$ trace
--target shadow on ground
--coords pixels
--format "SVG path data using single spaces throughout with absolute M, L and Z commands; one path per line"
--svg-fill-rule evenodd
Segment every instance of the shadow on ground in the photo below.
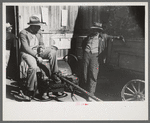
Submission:
M 144 80 L 144 74 L 142 73 L 136 73 L 132 71 L 114 68 L 110 66 L 102 66 L 100 69 L 99 75 L 98 77 L 98 81 L 96 90 L 96 94 L 95 95 L 104 101 L 119 101 L 123 100 L 121 98 L 121 91 L 124 85 L 129 81 L 133 79 L 139 79 Z
M 104 101 L 122 101 L 121 96 L 121 91 L 124 85 L 129 81 L 133 79 L 139 79 L 144 80 L 144 74 L 142 73 L 134 73 L 127 70 L 115 69 L 113 67 L 109 66 L 101 66 L 98 77 L 98 80 L 96 90 L 95 96 Z M 17 82 L 8 82 L 6 86 L 6 98 L 13 100 L 15 100 L 14 95 L 17 95 L 18 91 L 19 91 L 17 86 Z M 18 101 L 17 99 L 16 101 Z

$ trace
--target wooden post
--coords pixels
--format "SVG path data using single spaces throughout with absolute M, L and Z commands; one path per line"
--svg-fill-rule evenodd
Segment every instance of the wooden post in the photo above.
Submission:
M 16 56 L 16 61 L 17 73 L 17 77 L 16 75 L 18 81 L 20 79 L 20 75 L 19 62 L 19 46 L 18 33 L 19 33 L 18 28 L 18 15 L 17 6 L 14 6 L 14 10 L 15 22 L 15 34 L 16 38 L 15 42 Z

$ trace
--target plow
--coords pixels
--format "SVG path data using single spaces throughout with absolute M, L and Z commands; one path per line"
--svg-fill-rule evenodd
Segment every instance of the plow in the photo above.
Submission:
M 92 95 L 87 91 L 81 87 L 79 85 L 79 78 L 76 74 L 72 72 L 73 70 L 70 65 L 70 61 L 69 63 L 70 58 L 74 60 L 74 63 L 79 61 L 78 60 L 77 57 L 71 54 L 69 55 L 64 56 L 63 60 L 59 61 L 58 65 L 59 69 L 59 71 L 57 74 L 57 76 L 61 79 L 61 83 L 55 83 L 51 78 L 47 76 L 48 74 L 48 67 L 45 65 L 48 64 L 43 62 L 43 64 L 41 65 L 39 65 L 40 71 L 37 72 L 37 83 L 38 97 L 42 97 L 40 96 L 44 93 L 46 93 L 48 97 L 49 95 L 49 99 L 46 100 L 48 101 L 54 99 L 65 98 L 67 95 L 67 93 L 70 93 L 72 99 L 74 102 L 73 97 L 76 98 L 76 96 L 78 96 L 84 99 L 84 97 L 89 97 L 95 101 L 103 101 L 97 97 Z M 26 92 L 26 78 L 22 79 L 25 80 L 19 82 L 20 87 L 19 92 L 22 97 L 24 97 Z M 36 98 L 35 94 L 33 99 L 34 99 L 37 101 L 42 101 L 42 99 L 40 98 Z M 56 95 L 55 97 L 53 93 L 61 93 L 61 96 Z
M 101 99 L 97 98 L 97 97 L 90 94 L 90 93 L 79 86 L 70 81 L 64 77 L 63 76 L 59 76 L 60 79 L 70 86 L 74 87 L 73 88 L 73 90 L 75 90 L 79 91 L 85 95 L 91 98 L 96 101 L 103 101 Z
M 79 76 L 81 72 L 77 71 L 78 75 L 77 76 L 76 73 L 71 72 L 74 71 L 70 64 L 70 59 L 73 59 L 73 65 L 75 65 L 75 62 L 78 62 L 78 60 L 75 55 L 69 54 L 71 55 L 66 55 L 60 63 L 59 61 L 59 71 L 57 75 L 61 80 L 61 83 L 54 83 L 54 82 L 51 78 L 47 77 L 45 79 L 46 74 L 45 73 L 41 68 L 39 72 L 37 72 L 38 88 L 39 94 L 40 95 L 46 92 L 49 97 L 48 101 L 49 100 L 55 99 L 57 100 L 60 98 L 64 98 L 67 96 L 68 96 L 66 92 L 70 93 L 73 101 L 74 103 L 73 97 L 76 98 L 75 95 L 77 95 L 81 97 L 82 98 L 87 97 L 92 99 L 97 102 L 104 101 L 97 97 L 92 95 L 86 90 L 81 87 L 79 83 L 81 82 L 79 79 L 78 74 Z M 122 89 L 121 92 L 121 97 L 122 101 L 144 101 L 145 99 L 145 82 L 144 80 L 134 79 L 125 84 Z M 21 80 L 20 93 L 19 91 L 20 95 L 24 96 L 25 90 L 26 81 L 22 82 Z M 51 93 L 60 93 L 62 94 L 61 96 L 59 95 L 55 96 Z M 38 101 L 43 101 L 40 99 L 38 99 Z M 37 101 L 37 100 L 35 97 L 34 99 Z M 85 100 L 87 101 L 86 98 Z

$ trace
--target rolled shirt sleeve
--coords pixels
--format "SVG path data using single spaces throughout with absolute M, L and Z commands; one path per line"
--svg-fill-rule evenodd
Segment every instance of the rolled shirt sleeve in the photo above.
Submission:
M 106 34 L 104 34 L 108 41 L 114 42 L 113 41 L 113 39 L 119 39 L 121 37 L 119 36 L 113 36 Z
M 113 41 L 114 36 L 108 35 L 109 34 L 104 34 L 104 38 L 105 37 L 107 41 Z

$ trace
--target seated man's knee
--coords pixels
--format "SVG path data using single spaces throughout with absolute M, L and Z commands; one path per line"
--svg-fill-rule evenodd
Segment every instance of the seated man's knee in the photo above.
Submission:
M 38 66 L 37 65 L 33 65 L 28 68 L 33 71 L 37 71 L 38 70 Z
M 56 50 L 54 50 L 52 49 L 50 53 L 52 54 L 50 55 L 56 55 Z
M 56 57 L 56 52 L 50 52 L 48 55 L 48 59 L 50 59 L 50 60 L 55 57 Z

